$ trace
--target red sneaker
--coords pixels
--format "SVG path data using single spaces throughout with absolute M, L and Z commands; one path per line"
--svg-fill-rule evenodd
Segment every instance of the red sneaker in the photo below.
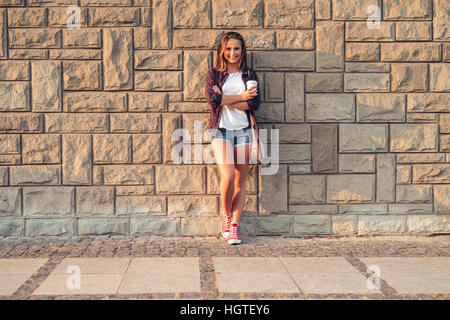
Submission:
M 238 228 L 238 224 L 234 223 L 231 225 L 230 232 L 230 236 L 228 242 L 228 244 L 240 244 L 241 242 L 240 237 L 239 239 Z
M 231 219 L 231 215 L 222 214 L 222 226 L 221 231 L 224 238 L 228 238 L 230 234 Z

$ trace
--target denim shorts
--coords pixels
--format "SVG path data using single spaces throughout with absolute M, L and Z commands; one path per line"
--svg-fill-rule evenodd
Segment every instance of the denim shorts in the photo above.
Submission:
M 216 135 L 212 140 L 217 140 L 228 141 L 233 147 L 240 146 L 249 146 L 252 141 L 252 134 L 249 125 L 249 127 L 241 129 L 231 130 L 224 128 L 218 128 Z

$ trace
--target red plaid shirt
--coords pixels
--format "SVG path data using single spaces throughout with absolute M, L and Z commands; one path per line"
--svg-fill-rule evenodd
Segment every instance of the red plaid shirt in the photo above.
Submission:
M 227 71 L 218 71 L 213 67 L 208 70 L 206 78 L 205 89 L 206 98 L 211 107 L 208 129 L 219 129 L 220 118 L 222 109 L 221 100 L 222 102 L 222 94 L 217 93 L 213 90 L 213 86 L 217 85 L 222 92 L 222 87 L 229 75 Z M 250 117 L 253 118 L 258 139 L 259 139 L 259 130 L 253 112 L 259 109 L 260 103 L 260 96 L 259 81 L 257 87 L 257 95 L 253 99 L 247 100 L 250 110 L 245 110 L 250 124 Z M 247 86 L 246 84 L 248 80 L 253 80 L 258 81 L 258 79 L 255 71 L 247 68 L 242 74 L 242 79 L 247 90 Z M 212 137 L 215 137 L 217 130 L 213 130 Z

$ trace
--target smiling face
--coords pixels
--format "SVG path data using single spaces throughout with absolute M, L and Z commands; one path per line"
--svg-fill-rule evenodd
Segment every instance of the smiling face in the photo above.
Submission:
M 223 54 L 226 61 L 230 64 L 238 64 L 241 58 L 242 52 L 242 48 L 241 41 L 236 39 L 229 39 L 225 47 Z

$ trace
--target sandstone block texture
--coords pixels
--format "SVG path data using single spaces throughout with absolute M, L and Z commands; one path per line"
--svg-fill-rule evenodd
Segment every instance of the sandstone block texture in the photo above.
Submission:
M 229 31 L 238 31 L 246 41 L 248 66 L 257 72 L 262 103 L 255 113 L 271 164 L 269 169 L 259 165 L 250 165 L 245 186 L 246 195 L 240 229 L 244 235 L 326 235 L 441 234 L 450 231 L 450 2 L 446 0 L 156 0 L 23 1 L 0 0 L 0 237 L 68 237 L 89 235 L 116 236 L 154 235 L 167 237 L 220 235 L 220 218 L 223 208 L 220 186 L 222 177 L 211 147 L 208 123 L 211 107 L 205 98 L 205 79 L 208 69 L 216 64 L 216 51 L 222 35 Z M 81 9 L 71 13 L 65 9 L 73 3 Z

